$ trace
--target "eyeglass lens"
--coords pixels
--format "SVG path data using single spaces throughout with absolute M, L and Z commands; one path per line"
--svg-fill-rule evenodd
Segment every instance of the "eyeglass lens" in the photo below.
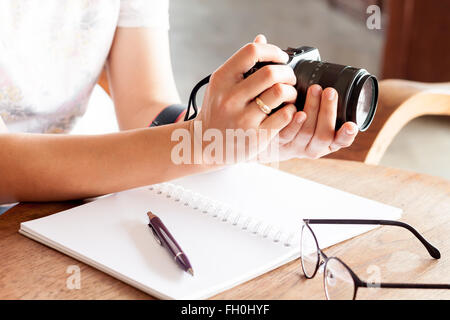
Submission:
M 315 239 L 309 227 L 308 228 L 305 224 L 302 228 L 301 241 L 301 258 L 302 268 L 304 273 L 307 278 L 313 277 L 318 265 L 319 261 L 319 254 L 317 244 Z
M 352 276 L 347 268 L 339 260 L 334 258 L 330 258 L 327 262 L 325 267 L 324 276 L 324 283 L 325 291 L 327 299 L 332 300 L 351 300 L 354 298 L 355 288 L 355 284 Z

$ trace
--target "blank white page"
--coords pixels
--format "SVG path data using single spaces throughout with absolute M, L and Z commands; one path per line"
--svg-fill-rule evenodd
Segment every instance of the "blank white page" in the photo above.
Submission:
M 299 255 L 299 246 L 288 247 L 239 228 L 165 197 L 145 187 L 111 195 L 93 202 L 53 215 L 21 224 L 21 233 L 95 267 L 156 297 L 170 299 L 193 299 L 206 298 L 253 278 L 292 260 Z M 249 216 L 263 219 L 287 229 L 301 229 L 301 218 L 327 217 L 340 218 L 371 218 L 398 219 L 401 210 L 352 195 L 263 166 L 252 164 L 243 164 L 219 171 L 179 179 L 172 182 L 225 203 Z M 148 209 L 157 214 L 177 240 L 191 261 L 195 274 L 194 278 L 180 269 L 165 249 L 157 244 L 149 227 L 146 213 Z M 320 228 L 314 227 L 322 248 L 369 230 L 367 226 Z
M 173 183 L 195 191 L 212 199 L 226 203 L 242 212 L 243 214 L 258 218 L 280 227 L 287 232 L 296 231 L 300 232 L 302 224 L 302 219 L 318 219 L 322 218 L 337 219 L 380 219 L 395 220 L 401 217 L 401 209 L 326 186 L 267 166 L 251 163 L 244 163 L 223 170 L 196 175 L 172 181 Z M 371 226 L 322 225 L 311 225 L 317 236 L 321 249 L 375 228 Z

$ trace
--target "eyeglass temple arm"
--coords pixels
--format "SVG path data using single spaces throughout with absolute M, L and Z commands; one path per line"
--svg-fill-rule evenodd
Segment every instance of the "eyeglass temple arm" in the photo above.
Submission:
M 403 289 L 450 289 L 450 284 L 422 284 L 400 283 L 369 283 L 361 281 L 360 287 L 377 288 L 382 288 Z
M 349 224 L 372 225 L 383 225 L 403 227 L 413 233 L 425 247 L 431 256 L 436 259 L 440 259 L 441 255 L 438 249 L 432 245 L 415 229 L 411 226 L 405 223 L 399 221 L 387 220 L 379 220 L 357 219 L 304 219 L 304 223 L 315 224 Z

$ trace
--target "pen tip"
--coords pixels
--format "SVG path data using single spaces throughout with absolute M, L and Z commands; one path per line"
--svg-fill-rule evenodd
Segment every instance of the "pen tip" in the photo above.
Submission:
M 151 220 L 152 218 L 157 217 L 150 211 L 148 211 L 147 214 L 149 219 Z
M 190 276 L 194 276 L 194 273 L 192 268 L 190 268 L 186 271 L 190 274 L 192 275 Z

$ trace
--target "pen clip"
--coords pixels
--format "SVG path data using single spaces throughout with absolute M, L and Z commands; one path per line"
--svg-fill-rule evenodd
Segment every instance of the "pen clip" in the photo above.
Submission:
M 151 224 L 148 224 L 156 241 L 158 244 L 162 246 L 162 242 L 160 238 L 159 239 L 159 235 L 156 232 L 154 228 Z

